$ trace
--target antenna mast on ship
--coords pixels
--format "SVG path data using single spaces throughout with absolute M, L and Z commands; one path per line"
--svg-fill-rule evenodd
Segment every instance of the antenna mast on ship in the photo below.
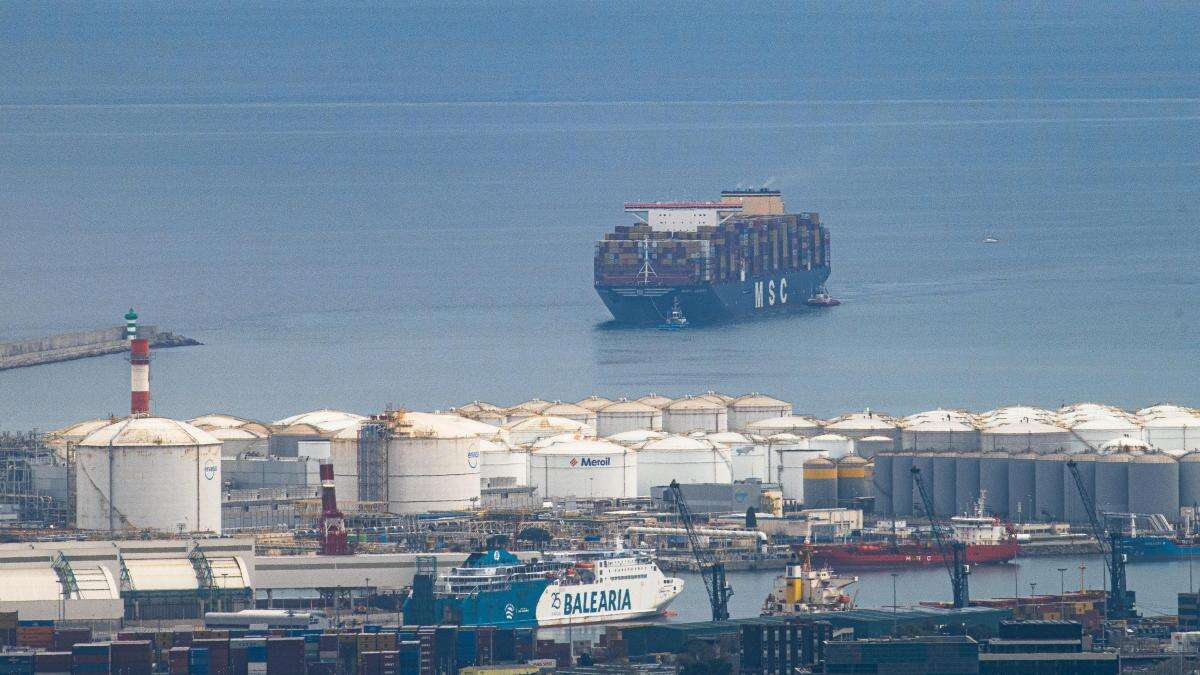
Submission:
M 638 274 L 638 283 L 643 284 L 647 284 L 651 283 L 651 276 L 658 277 L 650 262 L 650 254 L 649 256 L 650 242 L 647 238 L 639 241 L 639 246 L 642 252 L 643 264 Z

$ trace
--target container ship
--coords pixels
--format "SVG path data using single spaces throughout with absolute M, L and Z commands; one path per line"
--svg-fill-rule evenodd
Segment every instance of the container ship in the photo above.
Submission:
M 830 274 L 829 233 L 817 213 L 787 213 L 779 191 L 765 190 L 723 191 L 718 201 L 648 202 L 625 203 L 625 210 L 638 220 L 632 225 L 621 225 L 596 244 L 594 263 L 594 287 L 617 322 L 636 324 L 663 324 L 672 316 L 684 318 L 688 324 L 704 324 L 787 312 L 835 304 L 823 287 Z
M 406 620 L 414 624 L 424 608 L 432 609 L 434 623 L 487 626 L 520 627 L 559 626 L 618 621 L 661 615 L 683 589 L 683 580 L 664 576 L 649 552 L 627 550 L 548 553 L 545 558 L 524 562 L 503 548 L 472 553 L 464 563 L 438 576 L 430 598 L 422 598 L 416 588 L 405 606 Z
M 909 541 L 905 542 L 869 542 L 812 546 L 812 557 L 815 562 L 840 568 L 893 568 L 943 565 L 943 558 L 936 545 L 930 541 Z M 1016 539 L 999 520 L 991 517 L 978 515 L 953 517 L 951 521 L 953 539 L 965 544 L 967 564 L 975 565 L 1010 561 L 1018 555 L 1019 545 Z

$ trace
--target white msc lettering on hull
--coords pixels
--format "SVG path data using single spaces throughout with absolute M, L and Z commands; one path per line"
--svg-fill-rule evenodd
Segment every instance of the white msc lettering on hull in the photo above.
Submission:
M 760 281 L 755 282 L 754 286 L 755 306 L 756 309 L 762 309 L 766 306 L 773 306 L 777 304 L 786 304 L 788 300 L 787 287 L 787 277 L 779 278 L 778 287 L 775 280 L 769 280 L 765 286 L 765 295 L 764 292 L 764 282 Z

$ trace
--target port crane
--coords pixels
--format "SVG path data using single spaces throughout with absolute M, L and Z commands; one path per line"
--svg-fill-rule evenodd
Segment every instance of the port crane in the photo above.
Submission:
M 1123 551 L 1122 536 L 1119 531 L 1107 529 L 1100 519 L 1096 511 L 1095 505 L 1084 484 L 1077 463 L 1072 459 L 1066 463 L 1084 507 L 1094 537 L 1103 554 L 1110 581 L 1109 586 L 1109 594 L 1106 600 L 1106 612 L 1108 620 L 1127 620 L 1139 618 L 1127 588 L 1126 565 L 1126 556 Z
M 918 488 L 926 514 L 930 520 L 931 530 L 940 554 L 949 574 L 952 586 L 953 608 L 964 608 L 969 606 L 969 566 L 966 561 L 966 545 L 962 542 L 953 540 L 948 541 L 944 538 L 935 521 L 933 500 L 921 475 L 919 468 L 913 467 L 911 471 L 914 483 Z
M 701 545 L 695 528 L 692 514 L 686 503 L 679 483 L 673 479 L 670 485 L 673 500 L 678 514 L 686 531 L 694 558 L 697 564 L 707 592 L 713 621 L 729 620 L 729 599 L 733 594 L 733 589 L 727 582 L 724 564 L 720 562 L 709 548 Z

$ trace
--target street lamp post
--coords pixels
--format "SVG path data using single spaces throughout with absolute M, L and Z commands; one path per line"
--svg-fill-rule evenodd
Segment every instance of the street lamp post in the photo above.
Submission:
M 1060 573 L 1060 592 L 1061 614 L 1060 618 L 1065 619 L 1066 617 L 1065 579 L 1065 572 L 1067 568 L 1056 568 Z
M 898 610 L 897 591 L 897 583 L 898 573 L 892 572 L 891 576 L 893 584 L 893 612 L 892 635 L 895 638 L 897 631 L 897 614 Z

